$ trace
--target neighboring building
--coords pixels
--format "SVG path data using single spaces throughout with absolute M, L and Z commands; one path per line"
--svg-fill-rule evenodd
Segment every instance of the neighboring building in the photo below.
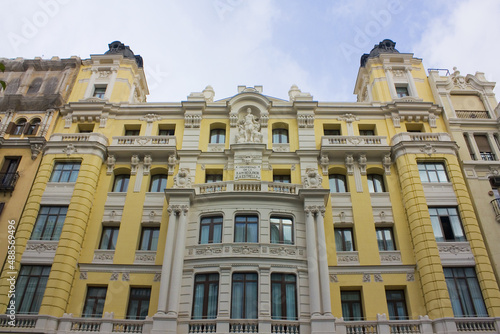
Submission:
M 500 195 L 499 191 L 500 183 L 500 162 L 498 108 L 497 103 L 493 90 L 495 83 L 487 81 L 483 73 L 478 72 L 474 75 L 462 76 L 455 67 L 454 72 L 445 76 L 440 76 L 438 70 L 430 71 L 429 77 L 436 102 L 444 108 L 443 116 L 453 138 L 459 147 L 459 154 L 468 188 L 470 193 L 489 254 L 498 281 L 500 277 L 500 230 L 498 225 L 500 221 Z
M 288 101 L 264 95 L 262 86 L 239 86 L 236 96 L 214 101 L 215 91 L 209 86 L 177 103 L 143 103 L 148 92 L 141 59 L 120 42 L 110 43 L 110 51 L 83 61 L 72 93 L 45 148 L 38 173 L 19 224 L 18 239 L 17 320 L 24 328 L 9 328 L 7 316 L 0 316 L 0 331 L 50 333 L 114 332 L 119 333 L 413 333 L 500 332 L 500 294 L 459 160 L 459 148 L 447 130 L 443 108 L 436 102 L 421 60 L 397 51 L 393 42 L 385 39 L 362 59 L 355 90 L 359 103 L 320 102 L 292 85 Z M 0 313 L 7 311 L 8 270 L 4 270 L 0 287 Z M 49 240 L 42 238 L 51 216 L 58 232 Z M 30 251 L 37 242 L 39 251 Z
M 43 60 L 39 58 L 32 60 L 19 58 L 11 60 L 7 59 L 0 59 L 6 68 L 4 73 L 0 73 L 0 79 L 7 83 L 6 90 L 0 90 L 0 164 L 0 245 L 5 245 L 0 248 L 0 259 L 3 267 L 7 249 L 9 232 L 13 232 L 18 223 L 41 160 L 41 153 L 56 121 L 59 107 L 67 102 L 80 65 L 80 59 L 75 57 L 70 59 L 61 59 L 55 57 L 50 60 Z

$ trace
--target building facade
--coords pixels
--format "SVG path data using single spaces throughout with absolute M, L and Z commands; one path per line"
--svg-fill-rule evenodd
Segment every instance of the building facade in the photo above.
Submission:
M 42 152 L 40 165 L 17 228 L 15 268 L 3 268 L 0 289 L 0 332 L 73 333 L 97 332 L 138 333 L 416 333 L 500 332 L 500 294 L 491 258 L 482 235 L 481 226 L 459 157 L 463 149 L 448 128 L 447 105 L 437 98 L 437 78 L 428 78 L 420 58 L 396 50 L 393 41 L 385 40 L 362 58 L 355 89 L 358 103 L 316 102 L 312 95 L 292 86 L 287 100 L 266 96 L 262 86 L 239 86 L 236 95 L 216 101 L 213 87 L 189 95 L 186 101 L 171 103 L 144 103 L 148 91 L 141 58 L 120 42 L 110 43 L 108 52 L 82 61 L 68 101 L 61 107 L 52 133 Z M 17 274 L 14 300 L 8 297 L 13 270 Z M 16 328 L 8 323 L 14 315 Z

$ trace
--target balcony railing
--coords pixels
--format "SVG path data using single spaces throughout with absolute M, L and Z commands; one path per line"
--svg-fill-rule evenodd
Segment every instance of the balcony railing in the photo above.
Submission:
M 171 146 L 175 147 L 176 143 L 176 136 L 116 136 L 112 138 L 111 146 L 145 146 L 150 147 Z
M 486 111 L 481 111 L 463 110 L 456 110 L 456 114 L 458 118 L 467 119 L 490 119 L 489 113 Z
M 223 181 L 221 182 L 217 182 L 194 185 L 196 194 L 208 194 L 228 192 L 266 192 L 295 195 L 302 186 L 297 184 L 262 181 Z
M 500 222 L 500 198 L 495 198 L 490 202 L 492 206 L 496 216 L 496 221 L 499 222 Z
M 452 142 L 450 135 L 447 133 L 432 133 L 410 132 L 403 132 L 396 135 L 392 137 L 392 141 L 391 145 L 395 145 L 401 142 L 407 141 L 408 142 L 419 142 L 423 141 L 444 142 Z
M 361 146 L 366 147 L 387 146 L 387 138 L 384 136 L 322 136 L 322 147 L 331 146 Z
M 0 173 L 0 181 L 1 179 L 0 186 L 0 190 L 9 191 L 13 191 L 19 177 L 19 172 L 15 172 L 11 173 Z
M 481 159 L 484 161 L 495 161 L 497 160 L 495 154 L 491 152 L 480 152 Z
M 103 135 L 99 133 L 74 133 L 70 134 L 54 133 L 50 138 L 50 142 L 58 141 L 69 142 L 96 142 L 100 143 L 105 146 L 109 145 L 108 144 L 108 139 Z

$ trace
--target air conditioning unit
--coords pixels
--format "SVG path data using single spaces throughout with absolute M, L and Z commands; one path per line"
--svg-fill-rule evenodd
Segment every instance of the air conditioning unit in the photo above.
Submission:
M 492 186 L 496 187 L 500 187 L 500 176 L 491 176 L 489 179 Z

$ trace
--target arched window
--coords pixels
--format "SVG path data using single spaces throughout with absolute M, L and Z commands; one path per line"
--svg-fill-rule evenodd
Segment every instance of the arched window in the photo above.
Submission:
M 221 144 L 225 143 L 225 129 L 222 129 L 218 128 L 216 129 L 212 129 L 210 132 L 210 143 L 215 144 Z
M 26 119 L 22 118 L 18 120 L 17 123 L 13 124 L 12 128 L 11 129 L 10 134 L 15 135 L 21 135 L 23 132 L 27 122 Z
M 35 135 L 37 131 L 41 121 L 40 119 L 36 118 L 37 119 L 33 119 L 27 127 L 25 133 L 27 135 Z
M 113 186 L 113 192 L 127 192 L 130 176 L 129 174 L 118 174 L 120 175 L 116 175 L 115 178 Z
M 168 176 L 169 175 L 163 174 L 156 174 L 151 177 L 150 192 L 163 192 L 166 187 Z
M 28 89 L 27 93 L 28 95 L 33 94 L 39 93 L 38 92 L 42 84 L 42 78 L 35 78 L 31 83 Z
M 345 175 L 339 174 L 330 174 L 329 176 L 329 180 L 330 192 L 335 193 L 343 193 L 347 192 L 346 178 Z
M 367 176 L 368 182 L 368 186 L 370 194 L 371 193 L 381 192 L 385 192 L 385 188 L 384 183 L 383 176 L 378 174 L 370 174 Z
M 288 134 L 288 130 L 284 128 L 277 128 L 272 130 L 273 137 L 272 139 L 273 143 L 288 143 L 289 141 Z

